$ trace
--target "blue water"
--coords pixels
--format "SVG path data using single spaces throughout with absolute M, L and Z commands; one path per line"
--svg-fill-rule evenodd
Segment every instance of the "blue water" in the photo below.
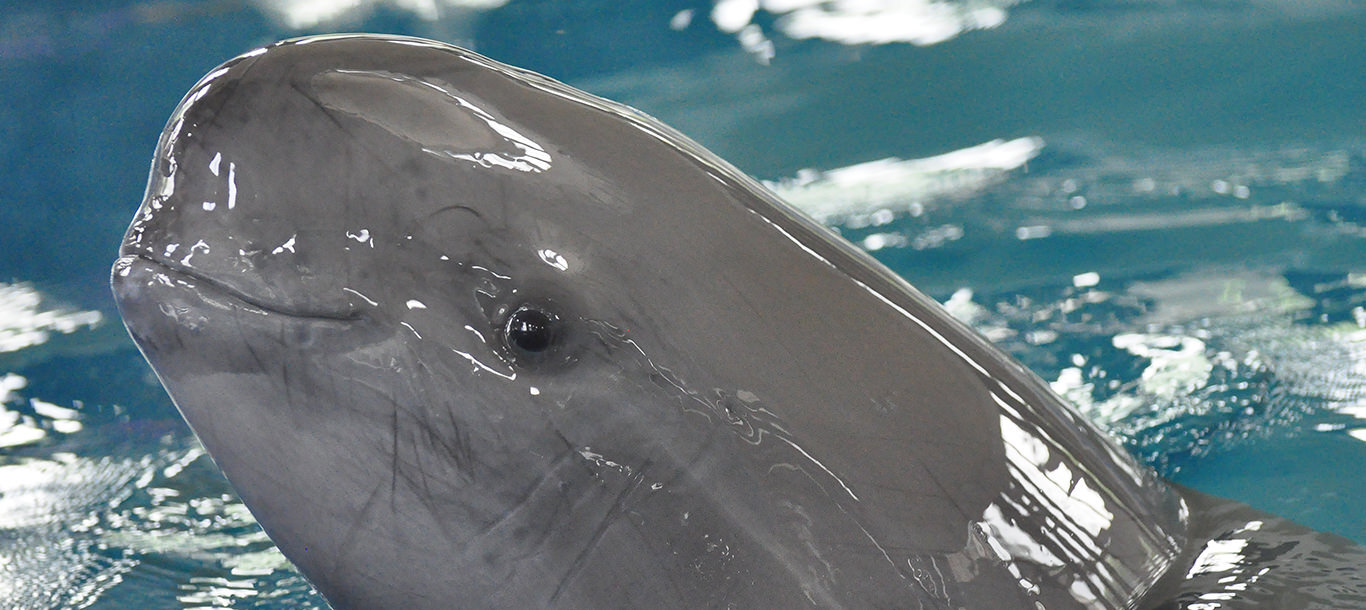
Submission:
M 442 38 L 638 107 L 677 127 L 837 228 L 1026 363 L 1145 461 L 1176 481 L 1366 542 L 1366 269 L 1366 6 L 1330 0 L 1173 3 L 1143 0 L 952 2 L 873 7 L 872 14 L 747 10 L 743 3 L 483 2 L 360 2 L 350 13 L 308 15 L 300 8 L 324 2 L 162 1 L 150 2 L 0 2 L 0 608 L 306 608 L 324 605 L 272 547 L 194 440 L 122 331 L 106 288 L 107 268 L 141 195 L 155 137 L 183 92 L 219 61 L 280 38 L 326 31 L 380 31 Z

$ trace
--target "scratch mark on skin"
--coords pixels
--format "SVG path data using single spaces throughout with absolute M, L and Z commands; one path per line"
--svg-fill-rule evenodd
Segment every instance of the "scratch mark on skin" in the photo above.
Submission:
M 608 529 L 624 514 L 629 496 L 643 483 L 645 471 L 650 467 L 651 463 L 647 460 L 631 478 L 630 484 L 621 491 L 603 519 L 599 524 L 589 542 L 569 567 L 549 599 L 551 603 L 555 602 L 569 584 L 587 564 L 587 558 L 598 545 Z
M 357 512 L 355 517 L 344 530 L 346 536 L 334 551 L 331 572 L 338 573 L 350 550 L 356 544 L 357 533 L 363 529 L 363 524 L 368 521 L 380 494 L 383 484 L 379 483 L 372 489 L 360 511 Z
M 520 524 L 527 526 L 529 532 L 535 531 L 521 545 L 525 550 L 513 558 L 519 562 L 537 553 L 556 525 L 556 521 L 552 519 L 534 521 L 527 519 L 527 513 L 538 509 L 533 503 L 538 499 L 548 496 L 557 499 L 555 514 L 564 515 L 572 509 L 561 487 L 564 479 L 558 474 L 565 465 L 575 463 L 573 458 L 577 455 L 569 441 L 556 431 L 564 447 L 546 469 L 524 491 L 510 509 L 493 521 L 481 527 L 468 544 L 469 548 L 486 547 L 491 541 L 497 543 L 499 533 L 513 530 Z M 539 508 L 548 509 L 552 507 L 542 506 Z
M 434 507 L 432 503 L 434 499 L 432 491 L 430 487 L 428 470 L 423 460 L 423 451 L 414 442 L 412 450 L 413 465 L 416 470 L 418 481 L 415 482 L 411 480 L 411 476 L 405 478 L 409 480 L 409 485 L 420 486 L 422 491 L 420 498 L 428 507 L 431 511 Z M 419 427 L 424 426 L 427 422 L 417 421 Z M 414 418 L 415 421 L 420 418 Z
M 475 473 L 470 438 L 467 431 L 462 427 L 457 411 L 449 397 L 443 392 L 436 400 L 424 383 L 413 383 L 410 379 L 408 386 L 416 401 L 426 406 L 423 410 L 424 417 L 420 421 L 421 431 L 428 445 L 444 455 L 455 467 L 456 473 L 467 482 L 473 482 Z M 422 360 L 420 354 L 411 351 L 415 367 L 422 374 L 417 378 L 424 379 L 439 378 Z
M 242 323 L 240 312 L 233 316 L 234 327 L 236 328 L 240 342 L 246 349 L 258 368 L 259 372 L 265 373 L 267 369 L 267 365 L 253 346 L 253 341 L 248 340 L 247 335 Z
M 239 329 L 239 336 L 242 336 L 243 340 L 242 345 L 244 345 L 250 355 L 260 371 L 264 373 L 267 368 L 265 363 L 250 341 L 246 341 L 239 322 L 238 331 Z
M 423 424 L 422 431 L 426 438 L 428 445 L 441 450 L 455 464 L 457 471 L 467 476 L 473 476 L 468 451 L 468 438 L 457 422 L 452 417 L 449 424 L 450 428 L 449 437 L 441 432 L 436 424 L 428 418 Z
M 396 402 L 391 401 L 392 410 L 391 419 L 391 471 L 390 494 L 391 509 L 397 512 L 396 500 L 397 496 L 397 482 L 399 474 L 399 455 L 398 451 L 399 437 L 398 414 L 398 406 Z
M 822 463 L 794 442 L 783 436 L 779 435 L 774 436 L 784 442 L 796 450 L 814 464 L 820 468 L 837 482 L 854 501 L 861 501 L 859 497 L 854 493 L 842 479 Z
M 293 382 L 290 377 L 288 362 L 280 362 L 280 377 L 283 388 L 285 391 L 285 401 L 286 405 L 292 408 L 295 404 L 293 393 Z
M 285 394 L 285 404 L 292 409 L 296 404 L 293 390 L 295 385 L 294 381 L 291 377 L 290 366 L 290 360 L 287 358 L 281 360 L 279 365 L 280 373 L 279 377 Z M 278 331 L 276 340 L 279 345 L 288 349 L 292 347 L 286 337 L 286 327 L 281 323 L 278 327 Z
M 342 132 L 355 139 L 354 134 L 333 114 L 332 110 L 315 97 L 311 92 L 305 90 L 297 83 L 290 83 L 290 87 L 315 106 L 319 110 L 321 114 L 337 127 Z

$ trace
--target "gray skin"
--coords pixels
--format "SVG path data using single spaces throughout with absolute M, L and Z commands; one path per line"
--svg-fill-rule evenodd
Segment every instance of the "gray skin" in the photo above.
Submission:
M 339 36 L 290 40 L 237 57 L 201 80 L 176 110 L 159 143 L 145 200 L 126 235 L 112 277 L 124 323 L 192 428 L 271 538 L 336 608 L 1121 608 L 1155 606 L 1222 586 L 1191 571 L 1208 540 L 1243 533 L 1252 509 L 1170 487 L 1073 411 L 1042 382 L 899 278 L 688 139 L 637 111 L 447 45 L 401 37 Z M 1276 535 L 1326 545 L 1355 562 L 1355 547 L 1279 520 Z M 1345 581 L 1320 596 L 1359 592 L 1358 569 Z M 545 333 L 516 331 L 529 320 L 544 323 Z

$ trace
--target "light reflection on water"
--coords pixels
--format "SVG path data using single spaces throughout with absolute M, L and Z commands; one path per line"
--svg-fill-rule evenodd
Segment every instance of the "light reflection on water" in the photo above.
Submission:
M 1366 288 L 1341 289 L 1354 283 L 1346 275 L 1313 284 L 1294 276 L 1228 269 L 1141 281 L 1100 283 L 1094 288 L 1059 287 L 991 295 L 958 295 L 953 310 L 968 313 L 970 322 L 1052 382 L 1053 388 L 1123 441 L 1131 451 L 1165 475 L 1215 493 L 1248 496 L 1242 484 L 1280 485 L 1274 497 L 1254 501 L 1260 508 L 1291 515 L 1310 526 L 1366 540 L 1366 529 L 1337 498 L 1360 497 L 1361 483 L 1352 478 L 1349 464 L 1366 452 L 1358 443 L 1366 423 L 1361 417 L 1366 399 L 1366 331 L 1355 304 L 1366 301 Z
M 81 383 L 79 363 L 64 380 L 43 370 L 44 361 L 68 359 L 91 366 L 105 355 L 101 313 L 54 306 L 33 286 L 0 284 L 0 355 L 25 373 L 0 371 L 0 600 L 3 607 L 21 609 L 151 606 L 156 607 L 217 608 L 266 603 L 290 607 L 323 607 L 310 587 L 278 553 L 187 430 L 166 410 L 93 404 L 77 399 L 44 399 L 56 387 Z M 96 356 L 71 356 L 71 344 L 96 350 Z M 41 371 L 31 379 L 25 374 L 30 367 Z
M 1022 0 L 985 0 L 973 2 L 961 2 L 938 0 L 867 0 L 858 2 L 814 0 L 716 0 L 710 17 L 719 30 L 736 35 L 747 48 L 765 49 L 747 40 L 762 36 L 762 30 L 756 22 L 756 12 L 769 13 L 775 21 L 774 27 L 785 36 L 795 39 L 817 38 L 848 45 L 868 44 L 907 43 L 924 46 L 945 42 L 967 31 L 994 28 L 1005 22 L 1008 8 Z
M 20 450 L 0 458 L 0 597 L 11 608 L 124 607 L 133 600 L 146 607 L 216 608 L 267 603 L 290 607 L 320 607 L 309 585 L 289 566 L 228 488 L 195 441 L 179 431 L 105 448 L 81 444 L 127 432 L 120 423 L 110 423 L 67 438 L 60 451 Z M 119 594 L 105 595 L 117 586 Z
M 1354 204 L 1366 175 L 1361 168 L 1362 151 L 1354 149 L 1212 149 L 1193 151 L 1153 151 L 1143 155 L 1114 156 L 1079 143 L 1047 144 L 1042 138 L 1032 137 L 997 141 L 912 160 L 889 158 L 830 169 L 809 169 L 765 184 L 801 210 L 844 231 L 856 244 L 876 234 L 878 247 L 933 249 L 964 238 L 1043 240 L 1042 245 L 1057 243 L 1057 239 L 1193 229 L 1213 231 L 1221 227 L 1268 223 L 1303 223 L 1334 234 L 1356 236 L 1364 233 Z M 951 226 L 957 231 L 950 240 L 935 236 Z M 981 217 L 988 208 L 996 218 Z

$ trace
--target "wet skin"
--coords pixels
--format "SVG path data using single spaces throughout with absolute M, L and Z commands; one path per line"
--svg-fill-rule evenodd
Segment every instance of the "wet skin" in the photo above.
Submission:
M 173 115 L 157 148 L 146 198 L 126 235 L 112 277 L 124 323 L 186 419 L 271 538 L 336 608 L 558 607 L 1126 608 L 1201 590 L 1186 574 L 1205 544 L 1251 513 L 1243 507 L 1170 487 L 1077 414 L 1033 375 L 898 277 L 688 139 L 637 111 L 445 44 L 400 37 L 340 36 L 288 40 L 230 61 L 197 84 Z M 1190 517 L 1195 504 L 1222 508 L 1217 520 Z

